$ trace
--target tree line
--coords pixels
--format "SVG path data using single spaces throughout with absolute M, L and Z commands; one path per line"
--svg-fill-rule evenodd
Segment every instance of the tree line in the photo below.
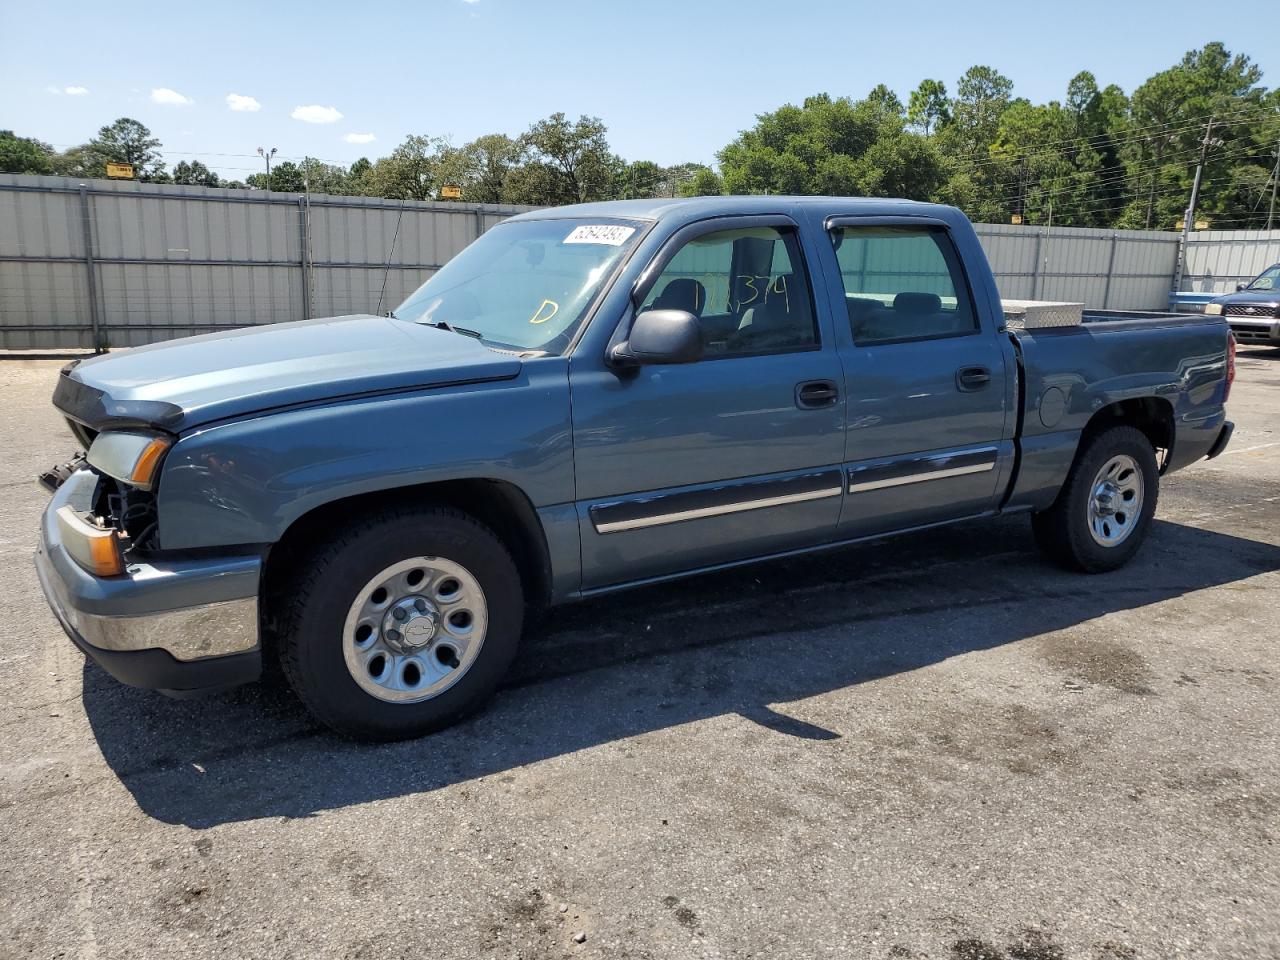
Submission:
M 410 135 L 387 156 L 342 166 L 315 160 L 285 160 L 242 181 L 224 181 L 198 160 L 181 161 L 168 171 L 159 142 L 143 124 L 125 117 L 104 128 L 88 143 L 60 152 L 37 140 L 0 130 L 0 171 L 102 177 L 106 161 L 131 163 L 139 180 L 420 200 L 439 199 L 443 187 L 459 187 L 463 201 L 549 205 L 623 198 L 767 193 L 903 197 L 956 204 L 976 221 L 1172 230 L 1186 208 L 1196 164 L 1205 157 L 1198 216 L 1221 228 L 1261 226 L 1267 218 L 1280 162 L 1280 90 L 1268 90 L 1250 58 L 1209 42 L 1126 94 L 1117 84 L 1100 87 L 1092 72 L 1082 71 L 1068 83 L 1063 99 L 1041 104 L 1014 95 L 1013 82 L 988 65 L 973 66 L 957 80 L 953 93 L 941 79 L 924 79 L 905 102 L 882 84 L 860 99 L 821 93 L 757 116 L 756 123 L 718 151 L 716 168 L 693 162 L 667 166 L 644 160 L 627 161 L 612 151 L 601 119 L 552 114 L 516 137 L 494 132 L 457 147 L 441 136 Z

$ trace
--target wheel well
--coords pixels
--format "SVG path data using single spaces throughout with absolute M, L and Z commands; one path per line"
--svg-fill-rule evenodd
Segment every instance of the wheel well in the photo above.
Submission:
M 528 607 L 535 612 L 546 606 L 550 599 L 551 581 L 550 559 L 544 535 L 535 510 L 523 491 L 512 484 L 493 479 L 470 479 L 416 485 L 358 495 L 326 503 L 297 518 L 267 553 L 262 589 L 265 610 L 275 609 L 270 598 L 284 586 L 289 572 L 338 526 L 358 522 L 360 515 L 393 506 L 420 506 L 425 504 L 449 506 L 469 514 L 487 526 L 505 543 L 517 565 Z M 266 635 L 272 633 L 272 623 L 264 622 Z
M 1144 433 L 1157 451 L 1164 451 L 1160 461 L 1162 470 L 1175 444 L 1175 429 L 1172 405 L 1166 399 L 1155 397 L 1143 397 L 1114 402 L 1095 412 L 1086 426 L 1085 434 L 1097 433 L 1109 427 L 1123 424 L 1135 427 Z

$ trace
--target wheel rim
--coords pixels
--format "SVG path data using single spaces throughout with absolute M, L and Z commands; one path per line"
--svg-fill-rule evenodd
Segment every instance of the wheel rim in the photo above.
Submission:
M 483 644 L 487 626 L 487 603 L 479 581 L 464 567 L 443 557 L 414 557 L 389 566 L 367 582 L 352 602 L 344 625 L 343 642 L 344 659 L 351 676 L 363 690 L 380 700 L 396 703 L 412 703 L 434 698 L 459 681 L 473 664 Z
M 1088 505 L 1089 529 L 1095 542 L 1105 547 L 1115 547 L 1127 539 L 1138 525 L 1143 508 L 1144 486 L 1142 471 L 1134 458 L 1127 455 L 1119 455 L 1109 458 L 1095 477 Z

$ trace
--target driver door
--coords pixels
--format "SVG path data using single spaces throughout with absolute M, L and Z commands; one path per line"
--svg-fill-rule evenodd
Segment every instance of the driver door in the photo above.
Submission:
M 636 309 L 686 309 L 701 321 L 705 356 L 695 363 L 614 370 L 600 357 L 575 358 L 571 371 L 577 507 L 582 549 L 583 587 L 588 590 L 811 545 L 833 537 L 841 505 L 844 420 L 841 365 L 833 345 L 829 317 L 818 315 L 796 227 L 787 217 L 718 218 L 680 230 L 656 258 L 663 266 Z

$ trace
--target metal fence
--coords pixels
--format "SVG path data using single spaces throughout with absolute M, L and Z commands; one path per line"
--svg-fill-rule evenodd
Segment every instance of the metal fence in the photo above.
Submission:
M 1177 260 L 1180 234 L 1168 232 L 978 224 L 974 226 L 990 262 L 1003 298 L 1079 302 L 1091 308 L 1126 310 L 1165 310 Z
M 1280 230 L 1265 231 L 1254 230 L 1221 231 L 1211 230 L 1192 233 L 1188 238 L 1186 267 L 1181 285 L 1181 290 L 1198 293 L 1222 293 L 1233 292 L 1238 284 L 1247 282 L 1273 264 L 1280 263 Z
M 289 194 L 256 191 L 0 174 L 0 349 L 20 350 L 127 346 L 244 325 L 373 311 L 393 306 L 487 228 L 526 207 Z M 978 224 L 976 228 L 1004 297 L 1078 301 L 1096 309 L 1165 309 L 1175 270 L 1180 237 L 1177 233 Z M 1191 235 L 1183 289 L 1229 289 L 1280 258 L 1280 233 L 1212 231 Z
M 238 326 L 371 311 L 393 306 L 480 234 L 504 218 L 527 208 L 507 205 L 407 202 L 360 197 L 310 196 L 256 191 L 0 174 L 0 348 L 15 350 L 128 346 Z

